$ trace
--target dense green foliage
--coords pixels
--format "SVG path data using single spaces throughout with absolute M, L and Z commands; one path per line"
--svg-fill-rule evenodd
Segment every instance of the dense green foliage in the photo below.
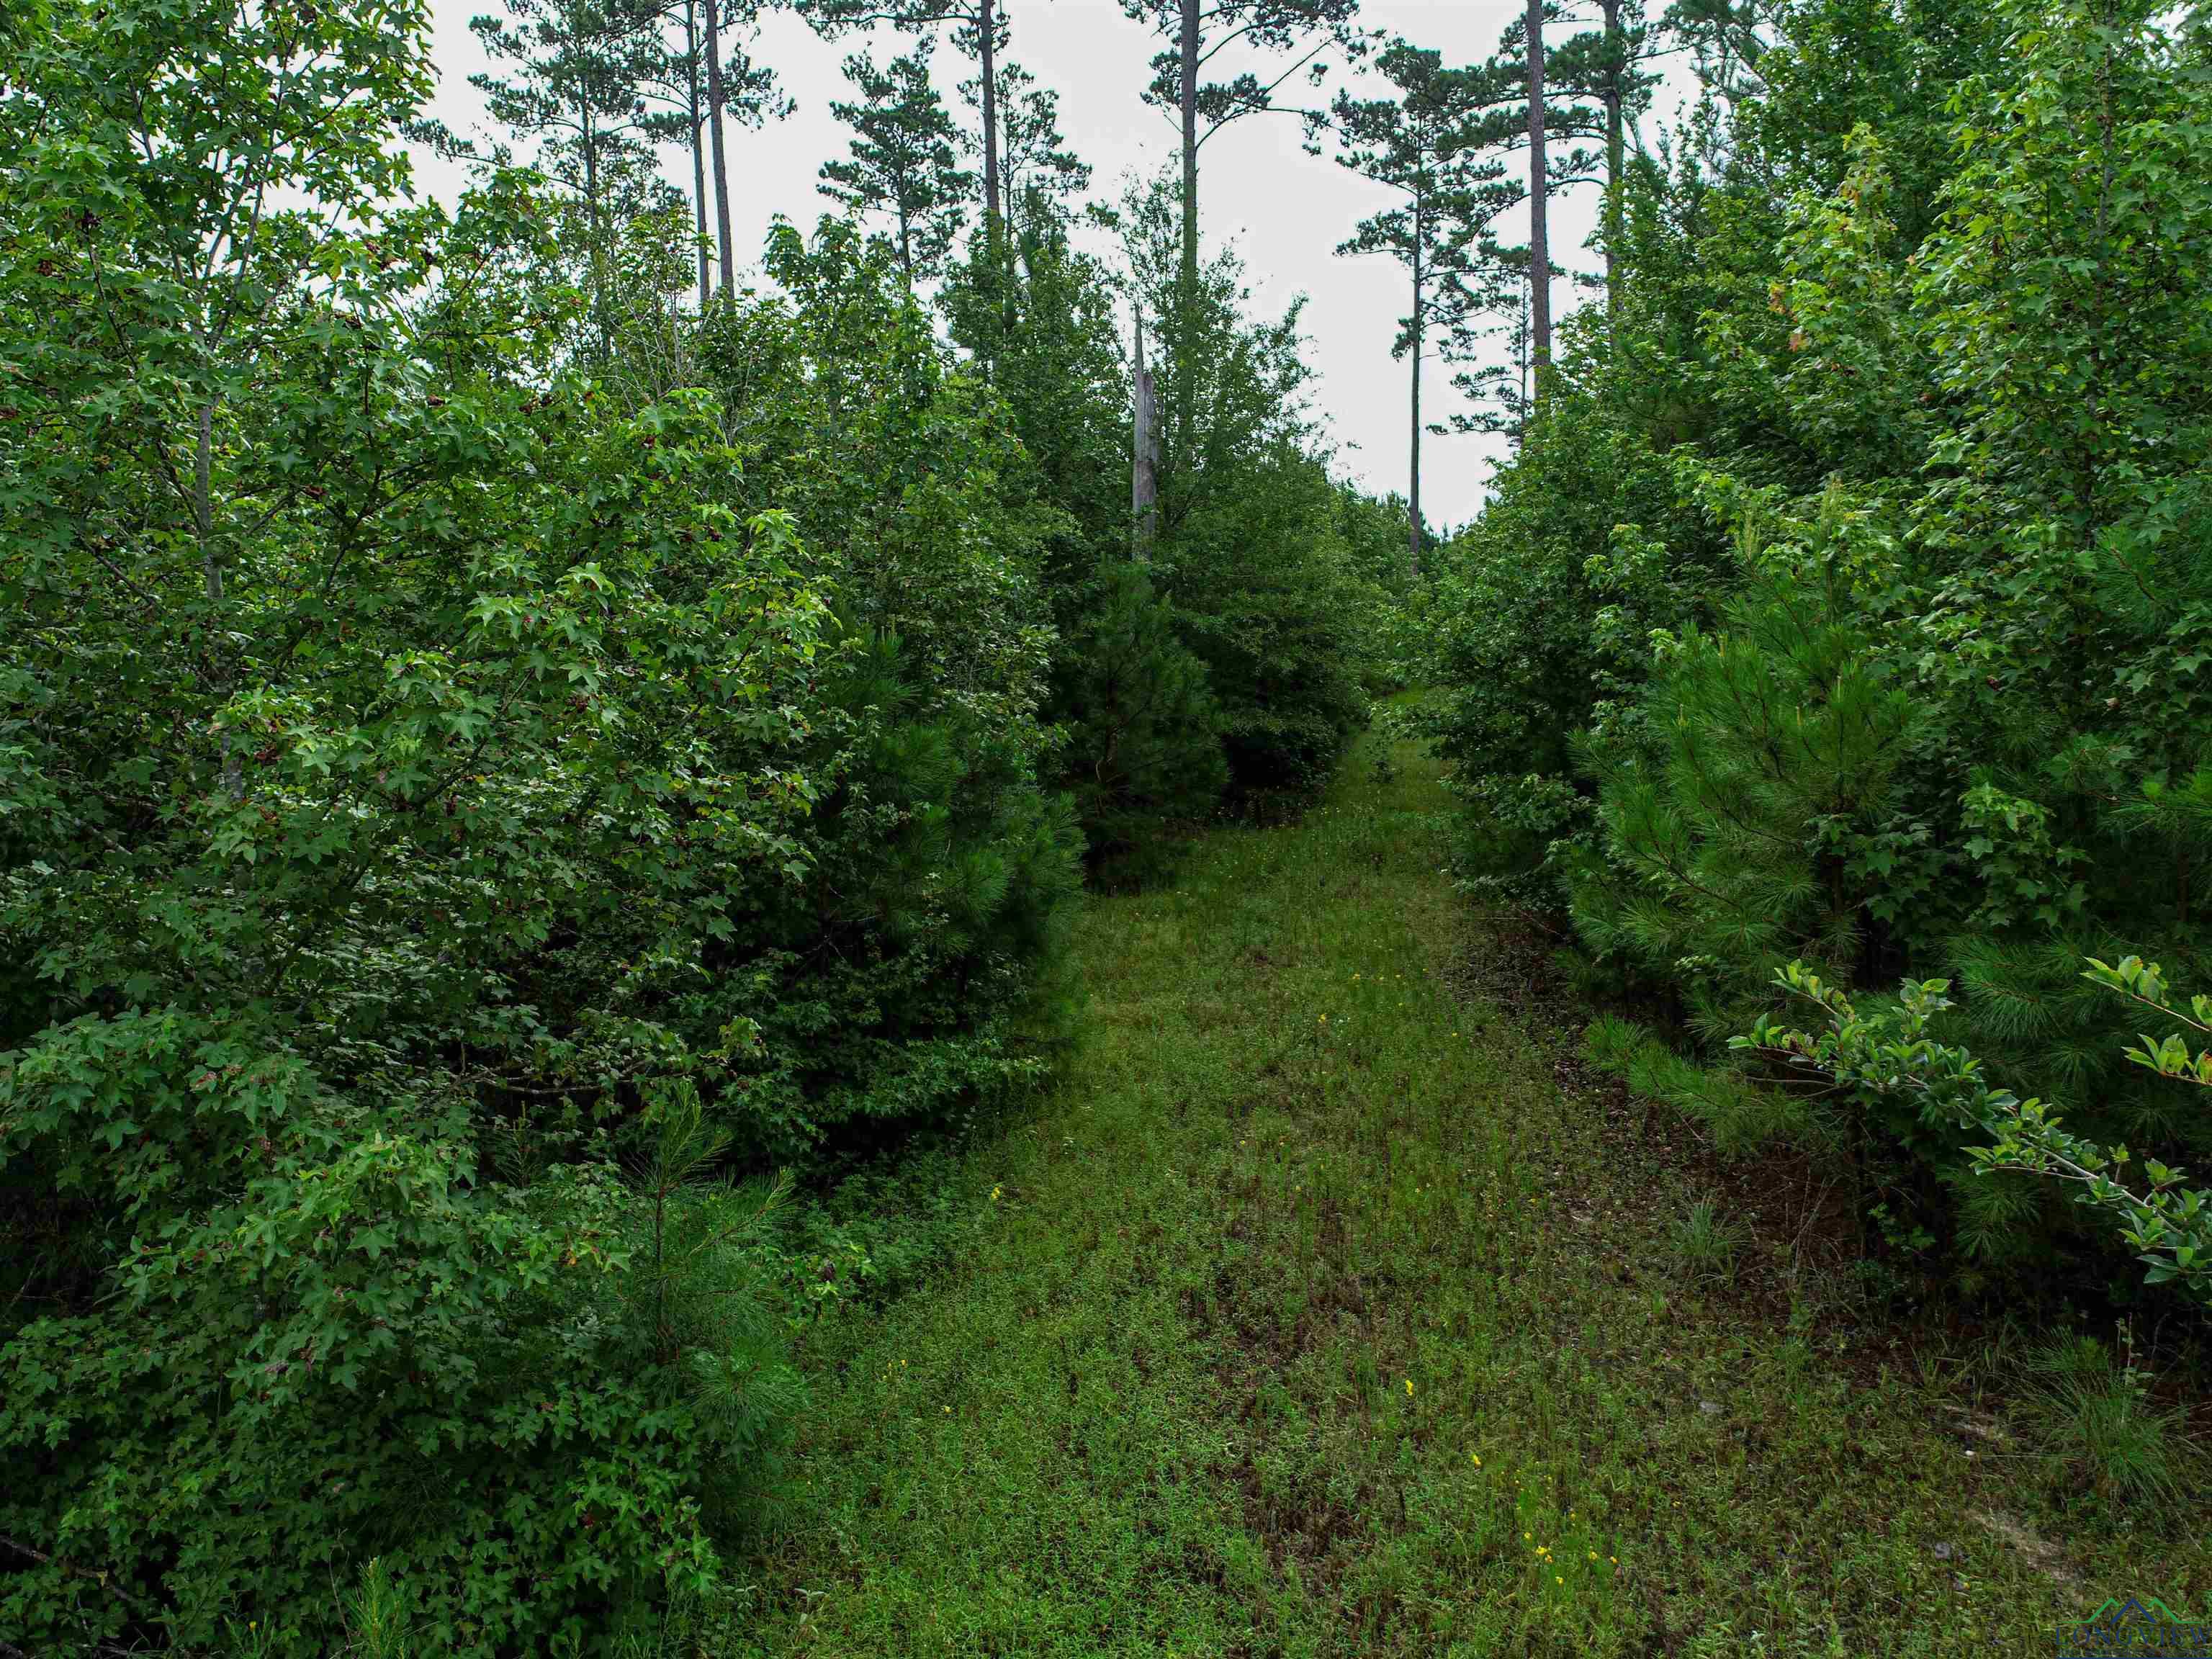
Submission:
M 1364 712 L 1356 664 L 1359 621 L 1370 606 L 1376 573 L 1360 570 L 1347 547 L 1338 491 L 1315 453 L 1296 310 L 1270 324 L 1247 320 L 1240 266 L 1224 253 L 1203 268 L 1158 377 L 1163 407 L 1191 411 L 1187 425 L 1170 425 L 1159 507 L 1159 540 L 1147 551 L 1176 609 L 1180 635 L 1205 666 L 1218 702 L 1232 783 L 1243 794 L 1311 791 Z M 1182 293 L 1174 199 L 1158 188 L 1131 199 L 1125 234 L 1142 307 L 1152 316 L 1175 313 Z
M 2166 1392 L 2144 1401 L 2112 1342 L 2069 1337 L 2027 1410 L 1999 1403 L 2012 1358 L 1990 1332 L 1903 1348 L 1817 1237 L 1795 1251 L 1788 1191 L 1759 1195 L 1765 1226 L 1742 1213 L 1677 1124 L 1565 1060 L 1573 1037 L 1523 1006 L 1511 917 L 1461 904 L 1439 872 L 1449 805 L 1425 745 L 1367 735 L 1317 811 L 1280 828 L 1224 824 L 1188 853 L 1173 887 L 1099 898 L 1073 929 L 1100 1017 L 1037 1111 L 975 1141 L 946 1180 L 979 1218 L 954 1271 L 935 1273 L 876 1316 L 830 1326 L 801 1355 L 817 1402 L 756 1612 L 706 1651 L 766 1658 L 806 1649 L 890 1659 L 1158 1659 L 1164 1654 L 1301 1655 L 1318 1658 L 1739 1659 L 1750 1653 L 1929 1659 L 2039 1650 L 2118 1583 L 2194 1607 L 2212 1564 L 2212 1538 L 2187 1517 L 2191 1467 Z M 2134 1512 L 2094 1501 L 2109 1486 L 2158 1498 Z
M 1048 623 L 1024 559 L 1024 532 L 967 452 L 1006 443 L 907 334 L 883 273 L 790 252 L 794 302 L 728 318 L 701 386 L 630 401 L 562 359 L 573 302 L 531 283 L 536 204 L 503 183 L 444 216 L 373 201 L 348 230 L 319 227 L 322 200 L 398 184 L 387 127 L 423 66 L 370 8 L 246 36 L 241 18 L 70 15 L 33 47 L 32 88 L 9 103 L 8 595 L 5 1061 L 0 1061 L 15 1321 L 6 1348 L 7 1537 L 39 1540 L 40 1567 L 10 1583 L 10 1621 L 44 1644 L 150 1628 L 202 1647 L 240 1609 L 331 1608 L 319 1588 L 374 1553 L 407 1572 L 423 1626 L 447 1651 L 490 1651 L 588 1634 L 641 1587 L 719 1578 L 707 1510 L 738 1504 L 781 1407 L 739 1197 L 635 1173 L 677 1129 L 752 1163 L 672 1150 L 663 1162 L 706 1173 L 799 1154 L 856 1119 L 933 1121 L 1040 1071 L 1009 1024 L 1048 992 L 1077 841 L 1065 809 L 1039 781 Z M 216 37 L 272 75 L 209 122 L 183 67 Z M 841 376 L 746 382 L 746 351 L 817 349 L 830 312 Z M 810 545 L 809 503 L 832 490 L 887 501 Z M 307 198 L 209 248 L 204 230 L 263 192 Z M 802 386 L 832 399 L 844 477 L 817 477 L 824 414 L 791 402 Z M 193 145 L 258 144 L 245 178 L 208 166 Z M 279 67 L 319 50 L 336 83 L 287 82 Z M 319 1651 L 325 1635 L 295 1611 L 279 1645 Z M 922 576 L 884 604 L 886 568 Z M 174 148 L 125 143 L 138 123 Z
M 1357 714 L 1355 636 L 1301 575 L 1335 557 L 1338 493 L 1287 412 L 1294 340 L 1228 416 L 1261 436 L 1211 455 L 1208 504 L 1137 565 L 1115 476 L 1128 399 L 1108 272 L 1070 252 L 1057 209 L 1041 198 L 1009 270 L 980 238 L 945 313 L 997 331 L 963 361 L 914 289 L 940 246 L 777 224 L 763 259 L 771 289 L 678 309 L 702 269 L 665 189 L 614 189 L 600 165 L 643 166 L 651 123 L 620 15 L 593 14 L 592 58 L 562 57 L 568 11 L 532 22 L 532 123 L 555 160 L 545 177 L 487 166 L 451 209 L 415 203 L 402 141 L 432 84 L 422 7 L 125 4 L 14 12 L 0 112 L 0 1628 L 11 1651 L 332 1652 L 367 1607 L 440 1654 L 598 1651 L 670 1597 L 713 1603 L 799 1406 L 791 1332 L 933 1247 L 933 1196 L 908 1182 L 903 1235 L 827 1185 L 902 1136 L 952 1130 L 1044 1079 L 1076 996 L 1063 939 L 1084 857 L 1156 869 L 1177 824 L 1217 810 L 1234 759 L 1253 785 L 1313 787 Z M 635 132 L 564 134 L 571 73 Z
M 1434 659 L 1449 690 L 1434 720 L 1475 814 L 1468 874 L 1571 914 L 1584 949 L 1622 985 L 1670 1001 L 1709 1054 L 1776 1005 L 1778 972 L 1790 963 L 1845 988 L 1939 975 L 1958 989 L 1931 1029 L 1980 1054 L 2000 1084 L 2060 1100 L 2093 1139 L 2194 1159 L 2207 1144 L 2197 1118 L 2121 1059 L 2124 1010 L 2080 978 L 2081 958 L 2143 951 L 2192 974 L 2201 959 L 2208 714 L 2200 696 L 2212 385 L 2212 103 L 2202 27 L 2129 5 L 1884 8 L 1812 0 L 1784 9 L 1753 77 L 1713 95 L 1671 153 L 1629 168 L 1611 313 L 1585 312 L 1492 505 L 1463 539 L 1439 595 L 1449 620 Z M 1946 1237 L 1986 1266 L 2090 1246 L 2079 1214 L 2029 1182 L 1973 1172 L 1980 1125 L 1867 1103 L 1844 1123 L 1758 1104 L 1741 1088 L 1683 1088 L 1706 1115 L 1741 1112 L 1850 1152 L 1861 1200 L 1908 1251 Z
M 1318 800 L 1371 698 L 1422 684 L 1423 733 L 1452 773 L 1462 873 L 1573 930 L 1581 975 L 1662 1029 L 1601 1021 L 1588 1051 L 1702 1116 L 1729 1153 L 1787 1135 L 1837 1169 L 1901 1283 L 2026 1277 L 2121 1304 L 2207 1289 L 2212 1200 L 2194 1183 L 2212 1004 L 2166 988 L 2203 981 L 2212 811 L 2212 34 L 2136 0 L 1821 0 L 1671 14 L 1707 94 L 1652 150 L 1623 127 L 1648 106 L 1654 31 L 1632 4 L 1558 52 L 1551 183 L 1525 131 L 1541 22 L 1518 23 L 1479 72 L 1401 41 L 1381 62 L 1394 98 L 1328 105 L 1347 162 L 1407 197 L 1349 243 L 1407 260 L 1415 445 L 1405 499 L 1346 484 L 1322 436 L 1298 312 L 1255 316 L 1237 257 L 1198 240 L 1197 135 L 1285 103 L 1212 51 L 1354 48 L 1352 0 L 1215 8 L 1206 62 L 1164 58 L 1152 95 L 1188 117 L 1182 170 L 1103 207 L 989 0 L 813 6 L 830 33 L 886 23 L 921 37 L 888 71 L 853 58 L 852 148 L 823 173 L 845 217 L 776 219 L 744 288 L 730 242 L 727 131 L 783 110 L 774 68 L 743 52 L 759 8 L 512 0 L 479 86 L 503 134 L 466 142 L 430 119 L 428 0 L 46 0 L 0 11 L 0 1652 L 613 1654 L 695 1618 L 741 1644 L 769 1597 L 757 1528 L 794 1486 L 867 1491 L 864 1465 L 787 1477 L 876 1395 L 823 1357 L 869 1351 L 875 1306 L 1006 1211 L 964 1193 L 980 1133 L 1064 1074 L 1084 995 L 1073 938 L 1083 886 L 1158 888 L 1209 819 L 1289 816 Z M 1422 343 L 1470 353 L 1540 257 L 1498 242 L 1525 144 L 1539 200 L 1603 179 L 1606 291 L 1499 407 L 1518 445 L 1480 520 L 1440 544 L 1419 513 Z M 1384 1174 L 1331 1211 L 1438 1264 L 1447 1239 L 1502 1241 L 1490 1197 L 1432 1232 L 1446 1171 L 1393 1176 L 1385 1097 L 1445 1100 L 1456 1014 L 1423 993 L 1420 1078 L 1354 1065 L 1334 1006 L 1314 1009 L 1312 1071 L 1354 1097 Z M 2185 1466 L 2136 1376 L 2054 1348 L 2052 1407 L 2103 1446 L 2098 1491 L 2174 1492 Z M 1433 931 L 1447 913 L 1410 808 L 1402 826 L 1223 830 L 1215 844 L 1352 858 Z M 1588 1557 L 1493 1633 L 1656 1639 L 1662 1604 L 1619 1595 L 1575 1507 L 1544 1517 Z M 1178 1009 L 1169 1059 L 1230 1110 L 1247 1082 L 1304 1102 L 1271 1024 L 1232 1022 L 1209 994 Z M 1337 958 L 1277 963 L 1244 919 L 1175 969 L 1273 975 L 1270 1007 Z M 1525 1177 L 1484 1118 L 1420 1132 L 1517 1206 Z M 1334 1157 L 1237 1236 L 1311 1253 Z M 929 43 L 943 30 L 978 69 L 969 133 L 932 82 Z M 1717 1273 L 1737 1235 L 1709 1203 L 1672 1231 L 1684 1263 Z M 1419 1438 L 1366 1348 L 1351 1421 Z M 1164 1334 L 1232 1295 L 1228 1254 L 1146 1324 Z M 452 201 L 418 198 L 408 155 L 426 142 L 468 170 Z M 995 1329 L 1079 1409 L 1079 1366 Z M 1186 1115 L 1146 1192 L 1211 1157 Z M 1413 1006 L 1368 968 L 1346 1003 L 1384 1019 Z M 1525 1504 L 1457 1477 L 1501 1544 Z M 1224 1556 L 1199 1629 L 1259 1582 Z M 1339 896 L 1330 926 L 1371 943 L 1397 924 Z M 1463 1336 L 1520 1291 L 1452 1304 Z M 1605 1512 L 1651 1534 L 1657 1509 L 1612 1493 Z
M 1978 1174 L 2021 1170 L 2073 1184 L 2076 1201 L 2105 1211 L 2146 1268 L 2148 1283 L 2174 1282 L 2200 1301 L 2212 1302 L 2212 1194 L 2184 1186 L 2185 1171 L 2147 1158 L 2140 1180 L 2126 1176 L 2127 1148 L 2101 1146 L 2064 1128 L 2049 1103 L 1992 1086 L 1974 1056 L 1931 1037 L 1932 1021 L 1950 1007 L 1946 981 L 1905 982 L 1896 1008 L 1863 1017 L 1849 1000 L 1794 963 L 1779 977 L 1780 984 L 1807 997 L 1828 1017 L 1829 1028 L 1817 1035 L 1783 1029 L 1765 1016 L 1734 1044 L 1824 1073 L 1858 1095 L 1863 1109 L 1908 1111 L 1930 1127 L 1964 1129 L 1987 1140 L 1971 1153 Z M 2157 967 L 2130 957 L 2117 967 L 2094 961 L 2085 977 L 2130 998 L 2199 1038 L 2212 1031 L 2212 999 L 2195 996 L 2187 1012 L 2176 1006 Z M 2160 1076 L 2198 1086 L 2212 1085 L 2212 1054 L 2177 1034 L 2126 1050 L 2126 1058 Z

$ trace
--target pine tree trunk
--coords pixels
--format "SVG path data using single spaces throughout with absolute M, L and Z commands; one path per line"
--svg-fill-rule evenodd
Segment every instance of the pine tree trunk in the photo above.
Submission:
M 1133 556 L 1140 563 L 1148 562 L 1150 546 L 1156 532 L 1158 455 L 1158 407 L 1155 381 L 1146 362 L 1142 313 L 1136 313 L 1135 353 L 1133 386 L 1132 529 Z
M 1514 350 L 1521 397 L 1519 432 L 1525 433 L 1531 404 L 1530 308 L 1528 282 L 1524 273 L 1516 320 Z
M 1198 147 L 1197 117 L 1200 0 L 1180 0 L 1180 63 L 1179 100 L 1182 139 L 1182 240 L 1176 344 L 1179 356 L 1188 352 L 1196 315 L 1199 287 Z M 1175 364 L 1176 392 L 1176 438 L 1178 465 L 1187 465 L 1191 440 L 1193 379 L 1187 360 Z
M 1620 0 L 1601 0 L 1607 58 L 1604 99 L 1607 155 L 1605 216 L 1603 236 L 1608 331 L 1616 325 L 1620 289 L 1620 250 L 1622 239 L 1622 200 L 1624 159 L 1624 84 L 1626 74 L 1625 35 L 1621 27 Z
M 708 250 L 707 199 L 705 167 L 705 113 L 702 105 L 700 69 L 697 0 L 685 0 L 684 22 L 687 45 L 687 102 L 690 122 L 690 152 L 694 178 L 695 227 L 697 241 L 697 278 L 700 310 L 703 317 L 711 299 L 710 269 Z
M 985 243 L 994 286 L 1000 295 L 1001 329 L 1012 331 L 1011 261 L 1002 202 L 996 88 L 994 0 L 979 0 L 980 62 L 986 216 Z
M 580 126 L 585 173 L 585 193 L 591 242 L 590 259 L 592 310 L 604 356 L 611 360 L 613 351 L 605 300 L 605 239 L 597 164 L 598 154 L 597 137 L 587 106 L 581 109 Z
M 1530 290 L 1534 399 L 1539 403 L 1544 398 L 1551 355 L 1550 276 L 1547 218 L 1548 191 L 1545 135 L 1543 0 L 1527 0 L 1528 112 L 1529 158 L 1530 256 Z
M 1418 187 L 1414 197 L 1412 256 L 1413 301 L 1409 330 L 1412 337 L 1411 407 L 1409 471 L 1409 514 L 1408 569 L 1409 581 L 1419 580 L 1421 553 L 1420 471 L 1422 429 L 1420 413 L 1421 371 L 1425 331 L 1423 295 L 1423 239 L 1425 226 L 1425 202 Z
M 994 0 L 978 0 L 983 164 L 987 231 L 995 237 L 1001 216 L 1000 184 L 995 78 Z
M 706 49 L 719 263 L 722 292 L 726 300 L 734 292 L 734 259 L 724 127 L 725 91 L 720 49 L 720 19 L 718 0 L 704 0 L 707 31 Z

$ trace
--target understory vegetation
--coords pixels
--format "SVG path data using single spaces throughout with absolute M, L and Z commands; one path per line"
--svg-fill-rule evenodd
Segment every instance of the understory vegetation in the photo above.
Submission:
M 1421 744 L 1364 738 L 1320 808 L 1289 828 L 1227 827 L 1194 854 L 1175 886 L 1087 906 L 1074 939 L 1093 993 L 1086 1038 L 1038 1109 L 980 1143 L 948 1176 L 975 1227 L 926 1291 L 814 1329 L 799 1356 L 819 1389 L 744 1620 L 677 1620 L 670 1648 L 735 1653 L 1322 1656 L 1952 1655 L 2037 1650 L 2119 1586 L 2193 1607 L 2212 1584 L 2204 1529 L 2141 1478 L 2183 1447 L 2106 1330 L 2059 1344 L 1996 1328 L 1923 1331 L 1911 1344 L 1817 1203 L 1818 1167 L 1768 1164 L 1752 1175 L 1717 1160 L 1676 1115 L 1575 1063 L 1571 1004 L 1529 1000 L 1518 933 L 1502 913 L 1468 910 L 1437 869 L 1450 838 L 1450 804 Z
M 411 200 L 402 134 L 429 92 L 425 13 L 349 3 L 320 9 L 57 5 L 13 25 L 0 194 L 5 639 L 0 692 L 0 1138 L 8 1162 L 1 1619 L 13 1650 L 331 1651 L 368 1565 L 404 1591 L 420 1651 L 596 1651 L 633 1607 L 723 1591 L 733 1538 L 802 1408 L 788 1337 L 878 1263 L 866 1237 L 793 1190 L 895 1140 L 948 1131 L 1035 1087 L 1076 1006 L 1065 936 L 1085 862 L 1158 869 L 1179 832 L 1240 793 L 1310 793 L 1364 709 L 1352 648 L 1369 590 L 1298 407 L 1292 335 L 1245 321 L 1229 269 L 1209 272 L 1205 478 L 1174 488 L 1152 558 L 1134 563 L 1115 473 L 1127 396 L 1105 270 L 1073 252 L 1048 202 L 1026 215 L 1003 299 L 1023 319 L 983 366 L 946 344 L 888 248 L 839 219 L 767 236 L 764 289 L 677 315 L 692 260 L 683 221 L 643 201 L 607 232 L 545 177 L 489 165 L 451 209 Z
M 2212 1267 L 2200 1088 L 2212 1085 L 2203 873 L 2212 842 L 2205 554 L 2212 546 L 2212 66 L 2203 19 L 2100 0 L 1602 8 L 1597 27 L 1536 4 L 1480 65 L 1394 40 L 1372 54 L 1390 97 L 1285 101 L 1370 56 L 1352 0 L 1124 0 L 1166 46 L 1141 96 L 1180 118 L 1177 167 L 1099 198 L 993 0 L 807 0 L 805 21 L 854 52 L 827 214 L 732 227 L 730 149 L 791 106 L 750 0 L 515 0 L 476 21 L 484 131 L 460 131 L 439 90 L 430 0 L 33 0 L 0 18 L 0 1655 L 396 1655 L 1899 1653 L 2037 1643 L 2112 1591 L 2208 1594 L 2191 1413 Z M 1403 497 L 1346 478 L 1297 307 L 1261 313 L 1235 252 L 1200 239 L 1200 144 L 1254 114 L 1296 114 L 1359 176 L 1403 198 L 1336 250 L 1407 266 L 1412 446 Z M 1508 453 L 1478 519 L 1441 536 L 1419 509 L 1422 438 L 1446 427 L 1502 434 Z M 1601 293 L 1552 331 L 1548 203 L 1597 190 Z M 1694 64 L 1685 107 L 1656 124 L 1661 52 Z M 1422 362 L 1455 364 L 1457 404 L 1423 423 Z M 941 46 L 975 71 L 949 109 L 931 64 Z
M 1877 1272 L 1899 1295 L 1956 1294 L 1974 1308 L 2134 1311 L 2156 1322 L 2205 1290 L 2210 1209 L 2190 1175 L 2209 1142 L 2185 989 L 2203 979 L 2209 723 L 2199 683 L 2212 547 L 2212 109 L 2203 21 L 2142 7 L 1950 4 L 1900 9 L 1816 0 L 1792 8 L 1662 149 L 1634 159 L 1613 182 L 1621 245 L 1607 303 L 1578 312 L 1492 504 L 1439 559 L 1425 730 L 1457 765 L 1467 881 L 1550 918 L 1574 982 L 1627 1013 L 1592 1027 L 1590 1053 L 1745 1151 L 1780 1141 L 1834 1163 Z

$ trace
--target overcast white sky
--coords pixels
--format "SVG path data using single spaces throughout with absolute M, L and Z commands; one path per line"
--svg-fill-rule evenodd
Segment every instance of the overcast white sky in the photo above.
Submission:
M 1392 204 L 1394 194 L 1301 149 L 1301 125 L 1290 115 L 1243 119 L 1208 142 L 1201 153 L 1200 217 L 1209 247 L 1230 240 L 1247 262 L 1256 308 L 1278 313 L 1300 293 L 1309 298 L 1304 322 L 1318 378 L 1315 404 L 1339 447 L 1338 466 L 1375 491 L 1404 490 L 1407 477 L 1408 366 L 1389 353 L 1407 299 L 1404 271 L 1388 258 L 1340 258 L 1332 252 L 1361 218 Z M 1168 118 L 1139 101 L 1158 39 L 1124 15 L 1116 0 L 1012 0 L 1011 57 L 1060 94 L 1062 123 L 1073 149 L 1094 168 L 1093 192 L 1111 200 L 1128 173 L 1151 172 L 1173 159 L 1175 134 Z M 762 131 L 731 130 L 734 235 L 741 264 L 757 255 L 771 218 L 780 212 L 806 226 L 832 204 L 817 191 L 820 164 L 846 152 L 850 131 L 830 112 L 830 100 L 850 95 L 839 64 L 859 40 L 823 41 L 789 11 L 767 16 L 756 56 L 774 64 L 799 106 L 793 118 Z M 1363 21 L 1464 63 L 1488 57 L 1521 0 L 1367 0 Z M 1430 436 L 1424 447 L 1424 506 L 1431 522 L 1448 528 L 1474 516 L 1503 441 L 1485 436 Z M 467 21 L 497 0 L 435 0 L 436 51 L 442 77 L 437 112 L 464 133 L 482 125 L 480 101 L 466 79 L 484 63 Z M 1594 192 L 1584 191 L 1553 209 L 1554 260 L 1586 269 L 1593 261 L 1580 247 L 1595 217 Z M 1424 418 L 1437 418 L 1452 404 L 1448 370 L 1432 362 L 1425 374 Z M 933 64 L 949 106 L 965 118 L 955 87 L 969 73 L 957 53 L 940 49 Z M 669 175 L 689 192 L 689 167 L 672 154 Z M 1555 315 L 1577 301 L 1564 280 L 1555 289 Z M 879 36 L 878 61 L 899 46 L 888 30 Z M 453 181 L 429 167 L 424 180 L 434 190 Z M 1500 233 L 1517 240 L 1526 233 L 1508 222 Z

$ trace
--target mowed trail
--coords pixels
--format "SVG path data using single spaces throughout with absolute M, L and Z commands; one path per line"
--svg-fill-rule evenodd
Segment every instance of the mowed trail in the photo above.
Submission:
M 871 1656 L 1875 1655 L 2045 1650 L 2054 1619 L 2104 1592 L 2008 1510 L 2008 1475 L 1966 1458 L 1956 1423 L 1971 1403 L 1923 1369 L 1847 1364 L 1848 1323 L 1747 1316 L 1742 1294 L 1690 1279 L 1668 1241 L 1695 1188 L 1633 1138 L 1671 1133 L 1563 1064 L 1559 1042 L 1453 990 L 1458 964 L 1486 948 L 1478 921 L 1441 872 L 1446 800 L 1434 767 L 1412 745 L 1368 737 L 1324 803 L 1291 826 L 1220 829 L 1193 850 L 1171 889 L 1088 902 L 1077 942 L 1091 991 L 1083 1040 L 1044 1106 L 969 1155 L 952 1198 L 971 1233 L 950 1265 L 880 1310 L 831 1322 L 808 1347 L 813 1398 L 784 1498 L 747 1566 L 757 1599 L 732 1652 Z M 2132 1556 L 2150 1589 L 2203 1570 L 2201 1540 L 2185 1562 Z

